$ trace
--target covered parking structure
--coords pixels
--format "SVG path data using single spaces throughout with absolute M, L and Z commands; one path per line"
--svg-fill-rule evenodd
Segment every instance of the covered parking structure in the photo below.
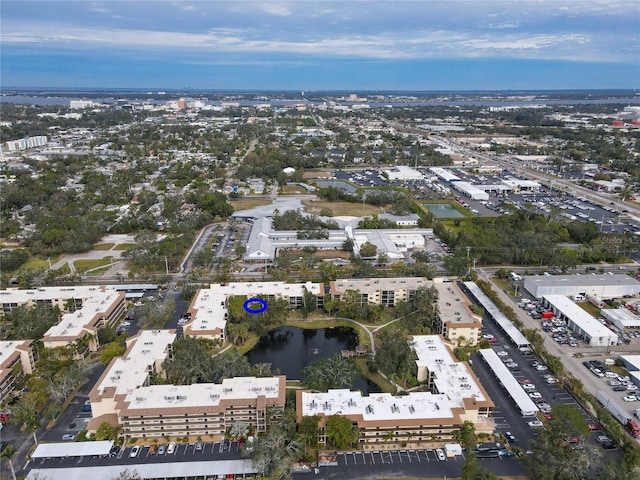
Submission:
M 173 462 L 128 464 L 96 466 L 87 466 L 48 468 L 35 468 L 30 471 L 25 480 L 45 479 L 50 480 L 84 480 L 92 478 L 99 479 L 110 479 L 121 478 L 120 475 L 126 470 L 131 473 L 137 473 L 140 479 L 151 480 L 190 480 L 214 478 L 258 478 L 258 473 L 251 460 L 245 459 L 239 460 L 198 461 L 190 462 Z
M 475 282 L 464 282 L 465 286 L 468 290 L 476 299 L 499 326 L 502 330 L 519 349 L 525 347 L 530 348 L 530 343 L 527 339 L 518 329 L 498 308 L 482 291 Z
M 507 368 L 493 349 L 480 349 L 479 353 L 492 371 L 495 377 L 500 383 L 514 401 L 522 416 L 527 417 L 536 416 L 539 409 L 515 378 Z
M 104 456 L 109 455 L 110 451 L 113 446 L 113 441 L 93 441 L 89 442 L 67 442 L 45 443 L 40 443 L 31 455 L 33 459 L 46 458 L 58 458 L 96 456 Z
M 618 335 L 610 330 L 566 296 L 560 295 L 547 295 L 543 297 L 544 305 L 548 308 L 553 311 L 556 316 L 561 319 L 566 319 L 569 327 L 572 330 L 591 347 L 600 347 L 617 345 L 618 339 Z

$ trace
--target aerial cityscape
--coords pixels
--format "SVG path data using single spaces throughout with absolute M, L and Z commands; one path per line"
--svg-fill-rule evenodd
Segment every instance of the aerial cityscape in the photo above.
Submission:
M 640 480 L 640 93 L 640 4 L 634 1 L 296 1 L 3 1 L 0 28 L 0 479 L 283 479 Z

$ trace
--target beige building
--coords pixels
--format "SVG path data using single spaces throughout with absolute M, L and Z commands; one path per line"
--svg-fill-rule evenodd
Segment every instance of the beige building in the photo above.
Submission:
M 29 340 L 25 341 L 0 341 L 0 404 L 4 404 L 14 389 L 17 382 L 23 378 L 25 374 L 32 374 L 35 368 L 35 362 L 31 345 L 32 341 Z
M 440 334 L 449 341 L 457 345 L 463 345 L 476 346 L 481 338 L 482 321 L 482 317 L 473 313 L 470 309 L 471 304 L 455 282 L 442 282 L 441 279 L 434 279 L 434 285 L 438 292 L 438 310 L 435 322 L 435 332 Z
M 88 336 L 87 349 L 95 352 L 99 347 L 97 340 L 97 329 L 106 326 L 114 326 L 124 315 L 126 306 L 125 293 L 102 287 L 96 287 L 75 286 L 73 287 L 49 287 L 34 289 L 16 289 L 0 290 L 0 298 L 3 314 L 7 314 L 19 306 L 31 307 L 37 305 L 43 305 L 48 308 L 57 308 L 61 313 L 59 322 L 48 330 L 42 339 L 43 344 L 47 348 L 66 346 Z
M 409 299 L 420 288 L 433 286 L 432 281 L 422 277 L 407 277 L 405 278 L 381 278 L 359 279 L 340 279 L 330 282 L 330 291 L 333 298 L 339 300 L 346 291 L 351 290 L 358 292 L 361 305 L 369 304 L 376 305 L 381 305 L 389 307 L 395 306 L 398 302 Z
M 286 383 L 284 376 L 264 378 L 248 377 L 237 377 L 223 380 L 221 384 L 210 383 L 187 385 L 150 385 L 152 376 L 165 377 L 163 362 L 170 357 L 176 334 L 173 330 L 142 331 L 139 335 L 128 340 L 126 353 L 121 357 L 114 359 L 97 382 L 90 394 L 93 418 L 88 425 L 88 431 L 95 432 L 102 422 L 121 427 L 123 434 L 135 438 L 153 438 L 187 436 L 223 436 L 235 422 L 241 421 L 257 432 L 265 431 L 268 418 L 280 417 L 284 408 Z
M 228 317 L 228 299 L 233 296 L 248 297 L 259 297 L 265 299 L 282 298 L 288 301 L 291 309 L 298 309 L 302 307 L 305 289 L 315 295 L 317 299 L 317 306 L 321 308 L 324 295 L 324 284 L 311 282 L 291 284 L 283 282 L 233 282 L 226 284 L 211 284 L 210 288 L 198 290 L 187 311 L 188 321 L 184 327 L 184 335 L 226 341 L 226 325 Z
M 348 417 L 360 431 L 360 442 L 371 446 L 406 442 L 423 443 L 427 442 L 448 443 L 452 441 L 454 432 L 467 420 L 475 424 L 477 432 L 491 432 L 494 424 L 488 418 L 495 406 L 467 364 L 456 360 L 451 351 L 439 335 L 414 336 L 410 342 L 418 357 L 418 379 L 426 384 L 429 391 L 410 393 L 406 395 L 394 396 L 388 393 L 373 393 L 364 397 L 360 391 L 338 390 L 316 393 L 301 390 L 297 391 L 297 419 L 299 423 L 304 416 L 318 415 L 320 419 L 320 442 L 326 443 L 325 429 L 327 417 L 336 414 Z

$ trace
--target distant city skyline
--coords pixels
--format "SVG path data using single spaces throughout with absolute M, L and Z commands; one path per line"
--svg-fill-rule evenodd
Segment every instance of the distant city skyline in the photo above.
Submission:
M 640 88 L 640 2 L 635 0 L 417 1 L 228 1 L 56 1 L 2 0 L 0 20 L 0 70 L 2 87 L 51 87 L 266 90 L 492 90 Z

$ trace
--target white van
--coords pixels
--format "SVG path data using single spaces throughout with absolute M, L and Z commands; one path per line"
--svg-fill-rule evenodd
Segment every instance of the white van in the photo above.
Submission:
M 176 446 L 176 442 L 172 442 L 168 445 L 166 454 L 169 455 L 173 454 L 175 450 Z

